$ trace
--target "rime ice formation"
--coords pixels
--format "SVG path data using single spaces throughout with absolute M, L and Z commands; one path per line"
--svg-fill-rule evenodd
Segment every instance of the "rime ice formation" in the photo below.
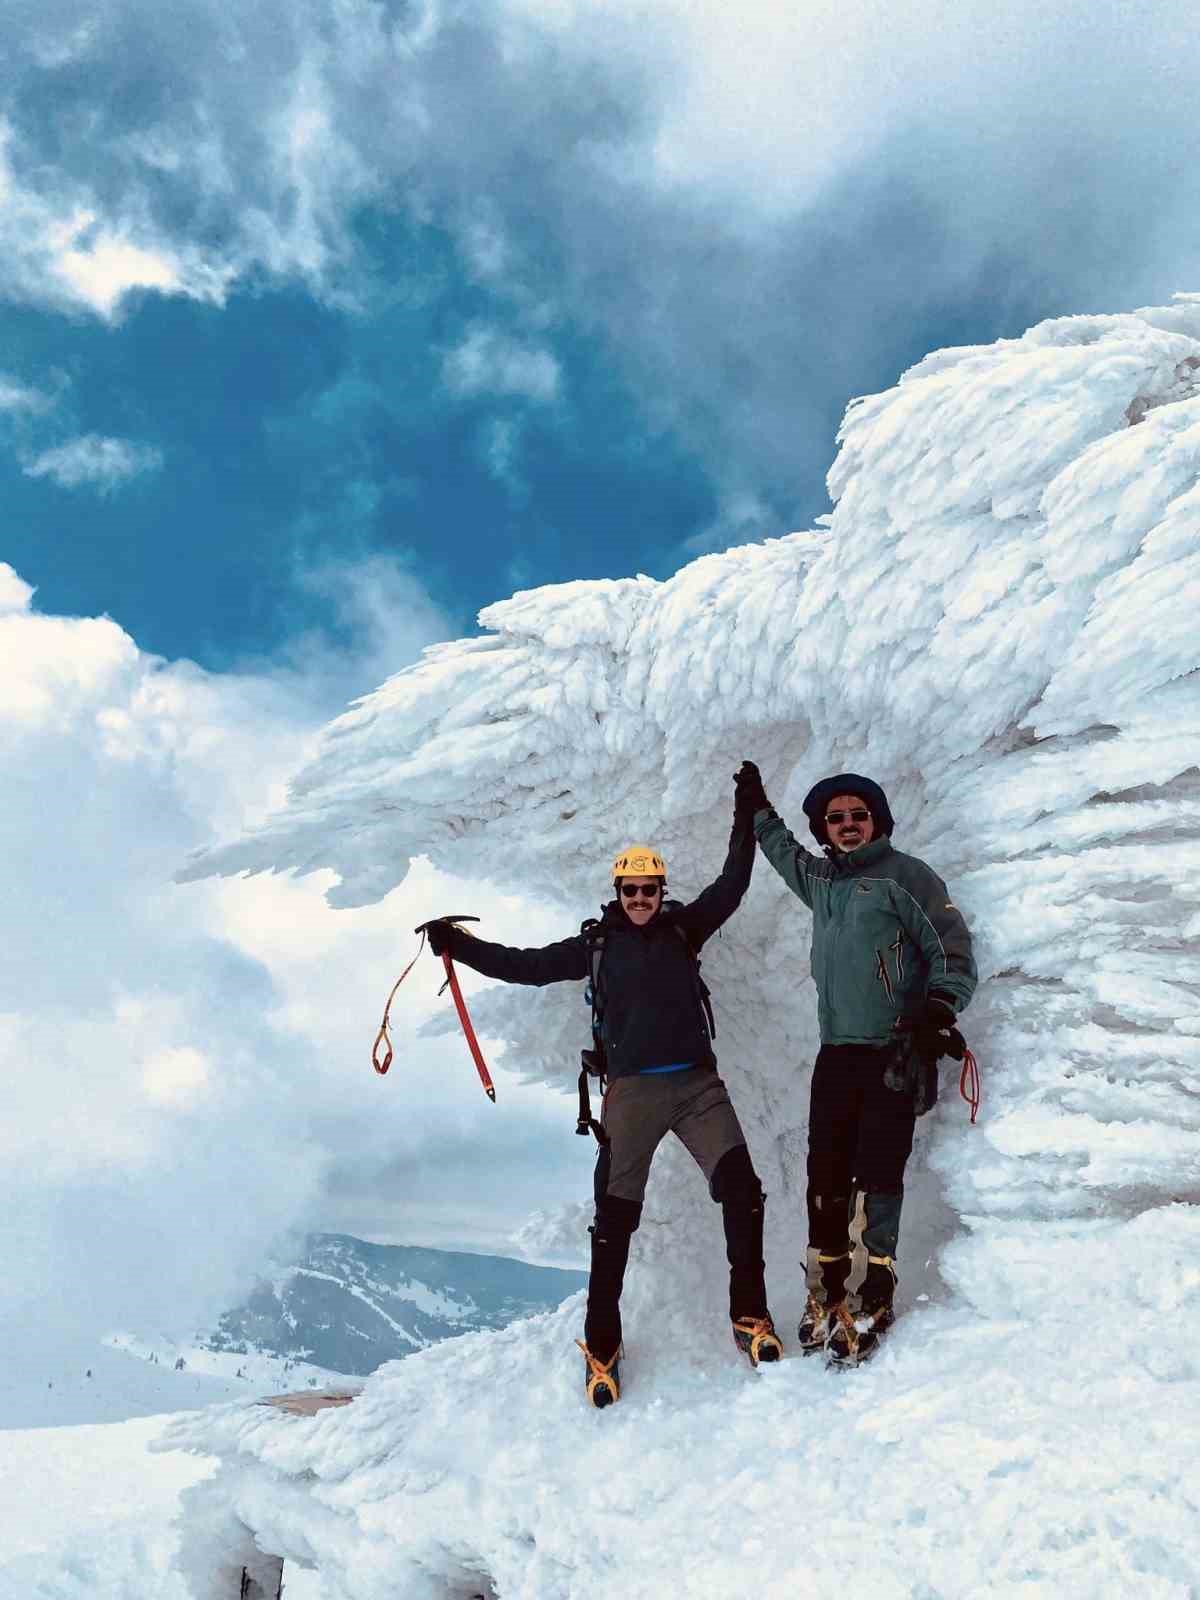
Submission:
M 700 559 L 668 581 L 581 582 L 519 594 L 481 613 L 486 636 L 439 647 L 334 722 L 284 812 L 251 837 L 197 862 L 191 871 L 336 868 L 343 905 L 381 897 L 419 852 L 466 876 L 558 887 L 565 935 L 601 900 L 607 857 L 630 837 L 653 839 L 670 861 L 673 893 L 694 894 L 722 860 L 734 768 L 744 755 L 759 761 L 771 799 L 801 836 L 800 798 L 815 778 L 845 768 L 872 773 L 890 794 L 898 846 L 928 859 L 948 880 L 976 935 L 982 985 L 964 1026 L 985 1070 L 985 1112 L 970 1130 L 950 1085 L 921 1130 L 900 1256 L 903 1292 L 930 1294 L 934 1308 L 901 1320 L 886 1356 L 891 1390 L 935 1325 L 950 1343 L 976 1337 L 983 1363 L 1008 1346 L 969 1317 L 1028 1319 L 1061 1352 L 1122 1323 L 1115 1350 L 1159 1349 L 1155 1378 L 1177 1384 L 1169 1404 L 1196 1407 L 1198 1364 L 1184 1333 L 1200 1298 L 1193 1246 L 1200 1167 L 1200 295 L 1160 309 L 1047 321 L 1018 339 L 934 353 L 887 392 L 850 405 L 829 482 L 836 509 L 821 529 Z M 777 1314 L 798 1297 L 807 1071 L 816 1043 L 807 915 L 760 861 L 747 902 L 705 954 L 717 1004 L 719 1056 L 770 1195 L 768 1277 Z M 661 1151 L 627 1291 L 628 1391 L 617 1426 L 637 1430 L 637 1407 L 692 1404 L 688 1362 L 721 1366 L 719 1230 L 685 1156 Z M 573 1076 L 586 1017 L 575 987 L 491 990 L 476 1003 L 477 1021 L 509 1044 L 507 1064 L 563 1082 Z M 250 1457 L 304 1461 L 342 1517 L 353 1519 L 351 1420 L 322 1422 L 322 1461 L 346 1447 L 345 1475 L 326 1489 L 315 1432 L 292 1460 L 277 1423 L 221 1422 Z M 379 1441 L 394 1393 L 397 1450 L 424 1429 L 418 1359 L 367 1384 Z M 446 1550 L 478 1550 L 468 1468 L 458 1501 L 414 1468 L 394 1505 L 428 1493 L 448 1529 Z M 562 1313 L 510 1350 L 518 1390 L 566 1359 Z M 562 1577 L 530 1587 L 510 1561 L 495 1592 L 506 1597 L 618 1594 L 560 1553 Z M 787 1362 L 778 1374 L 804 1406 L 848 1404 Z M 539 1543 L 549 1513 L 513 1492 L 511 1537 Z M 460 1404 L 492 1414 L 470 1385 L 498 1347 L 475 1344 L 463 1359 Z M 608 1436 L 572 1417 L 586 1461 L 605 1471 Z M 426 1560 L 392 1530 L 397 1573 Z M 446 1351 L 430 1353 L 430 1373 L 451 1371 Z M 556 1375 L 556 1409 L 572 1402 Z

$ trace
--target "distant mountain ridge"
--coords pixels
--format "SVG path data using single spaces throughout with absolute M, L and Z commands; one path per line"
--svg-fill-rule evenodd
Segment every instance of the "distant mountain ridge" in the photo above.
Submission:
M 366 1375 L 382 1364 L 461 1333 L 504 1326 L 517 1319 L 554 1308 L 587 1283 L 584 1272 L 535 1265 L 509 1258 L 406 1246 L 376 1245 L 345 1234 L 310 1234 L 302 1260 L 257 1287 L 242 1305 L 221 1315 L 217 1330 L 204 1342 L 206 1349 L 230 1353 L 266 1353 L 345 1374 Z

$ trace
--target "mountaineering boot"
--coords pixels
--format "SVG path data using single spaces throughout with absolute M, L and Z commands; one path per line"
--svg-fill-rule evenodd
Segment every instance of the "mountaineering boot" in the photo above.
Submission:
M 798 1328 L 798 1339 L 802 1354 L 808 1355 L 824 1349 L 832 1326 L 833 1314 L 845 1298 L 845 1285 L 851 1262 L 849 1250 L 838 1254 L 826 1254 L 809 1247 L 806 1277 L 808 1293 L 805 1309 Z
M 826 1351 L 831 1365 L 842 1367 L 856 1366 L 869 1357 L 895 1319 L 893 1304 L 896 1276 L 892 1258 L 870 1255 L 863 1284 L 854 1299 L 854 1307 L 844 1302 L 837 1310 L 826 1345 Z
M 729 1309 L 735 1343 L 748 1357 L 753 1367 L 779 1360 L 783 1351 L 767 1306 L 764 1278 L 763 1237 L 766 1197 L 744 1144 L 733 1147 L 720 1159 L 710 1181 L 711 1197 L 721 1204 L 729 1268 Z
M 895 1260 L 903 1195 L 903 1191 L 874 1191 L 859 1189 L 854 1196 L 853 1214 L 867 1255 L 867 1269 L 861 1285 L 843 1308 L 831 1330 L 826 1348 L 831 1364 L 841 1366 L 857 1365 L 872 1354 L 882 1336 L 894 1321 L 894 1297 L 896 1282 Z
M 583 1341 L 576 1340 L 585 1358 L 585 1392 L 588 1400 L 595 1408 L 602 1409 L 616 1402 L 620 1396 L 619 1362 L 622 1351 L 620 1346 L 607 1361 L 601 1361 L 591 1352 Z
M 733 1337 L 738 1348 L 747 1355 L 753 1367 L 778 1361 L 783 1355 L 782 1343 L 775 1332 L 772 1318 L 768 1314 L 762 1317 L 737 1319 L 732 1322 Z
M 641 1208 L 640 1204 L 606 1195 L 598 1205 L 595 1223 L 589 1230 L 591 1237 L 591 1263 L 583 1340 L 589 1350 L 601 1352 L 605 1356 L 617 1351 L 623 1338 L 619 1304 L 632 1236 L 639 1223 Z

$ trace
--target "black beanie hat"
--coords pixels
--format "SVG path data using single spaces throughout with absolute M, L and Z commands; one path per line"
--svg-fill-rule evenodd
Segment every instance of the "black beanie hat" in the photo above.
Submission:
M 872 814 L 876 836 L 885 835 L 890 837 L 894 828 L 894 820 L 885 794 L 881 787 L 871 779 L 852 773 L 842 773 L 823 779 L 813 786 L 803 801 L 803 809 L 809 820 L 810 832 L 823 847 L 828 844 L 828 831 L 824 819 L 829 800 L 840 794 L 860 796 Z

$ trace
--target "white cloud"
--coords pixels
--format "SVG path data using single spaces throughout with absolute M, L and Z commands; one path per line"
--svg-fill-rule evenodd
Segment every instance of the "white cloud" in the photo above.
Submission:
M 146 1061 L 142 1074 L 143 1087 L 149 1101 L 185 1109 L 198 1103 L 211 1079 L 211 1065 L 201 1051 L 192 1047 L 176 1047 L 157 1052 Z
M 22 612 L 29 609 L 34 591 L 33 587 L 22 580 L 12 567 L 6 563 L 0 562 L 0 616 L 7 612 Z
M 102 228 L 85 246 L 76 247 L 75 241 L 89 232 L 96 220 L 93 213 L 84 213 L 72 219 L 66 230 L 53 230 L 51 240 L 57 247 L 54 258 L 54 270 L 64 283 L 80 300 L 105 316 L 111 316 L 121 297 L 133 289 L 152 289 L 166 293 L 182 292 L 183 280 L 178 263 L 159 251 L 143 248 Z
M 6 872 L 0 904 L 0 1071 L 7 1111 L 0 1125 L 0 1211 L 6 1218 L 6 1266 L 0 1339 L 9 1348 L 54 1324 L 92 1330 L 119 1325 L 185 1332 L 229 1303 L 288 1229 L 336 1226 L 419 1242 L 436 1235 L 439 1210 L 457 1217 L 457 1243 L 501 1244 L 531 1205 L 561 1197 L 563 1165 L 578 1154 L 557 1097 L 499 1075 L 500 1105 L 484 1100 L 460 1038 L 418 1039 L 420 1020 L 446 1005 L 432 961 L 415 970 L 392 1013 L 398 1060 L 385 1081 L 370 1070 L 369 1051 L 388 989 L 415 942 L 410 929 L 454 899 L 484 914 L 500 937 L 537 925 L 536 912 L 421 868 L 381 905 L 339 913 L 324 902 L 330 874 L 175 885 L 173 875 L 195 846 L 235 834 L 279 803 L 327 708 L 308 699 L 313 681 L 295 672 L 220 677 L 148 656 L 111 620 L 44 616 L 31 608 L 32 591 L 8 565 L 0 565 L 0 762 L 6 775 L 0 806 Z M 346 602 L 361 618 L 377 601 L 397 643 L 405 618 L 390 606 L 402 590 L 358 579 L 370 592 Z M 480 1158 L 472 1169 L 451 1170 L 443 1154 L 467 1149 Z M 366 621 L 361 640 L 378 646 Z
M 54 402 L 51 397 L 0 372 L 0 413 L 36 415 L 53 408 Z
M 10 298 L 65 309 L 85 308 L 108 320 L 117 316 L 123 296 L 138 288 L 185 295 L 220 304 L 237 269 L 187 238 L 171 243 L 168 229 L 147 219 L 126 216 L 123 206 L 106 215 L 95 202 L 88 181 L 57 172 L 53 184 L 47 185 L 43 171 L 32 184 L 17 174 L 12 157 L 14 134 L 11 124 L 0 118 L 0 244 L 3 248 L 4 266 L 0 286 Z
M 43 452 L 23 467 L 25 475 L 32 478 L 49 477 L 63 488 L 95 487 L 105 493 L 138 476 L 161 469 L 164 458 L 162 452 L 156 448 L 131 441 L 88 434 Z
M 443 380 L 453 392 L 470 396 L 484 394 L 518 397 L 541 403 L 551 403 L 558 398 L 561 382 L 561 369 L 554 355 L 545 348 L 520 342 L 494 327 L 476 323 L 459 343 L 443 360 Z

